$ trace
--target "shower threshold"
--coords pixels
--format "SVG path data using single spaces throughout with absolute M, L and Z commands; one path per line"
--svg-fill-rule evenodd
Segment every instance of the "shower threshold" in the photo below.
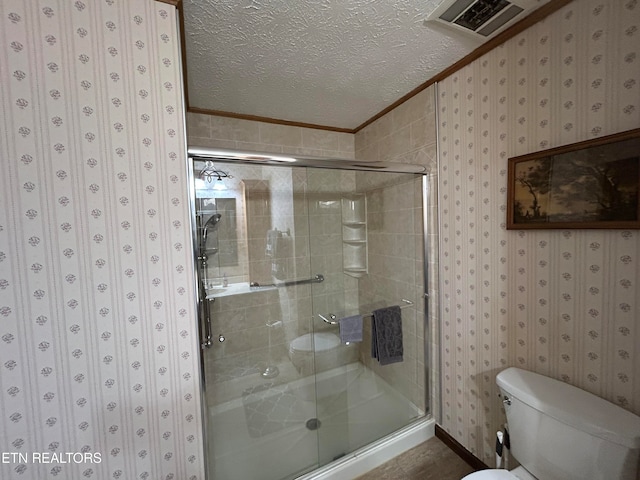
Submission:
M 397 456 L 413 448 L 435 436 L 435 421 L 430 414 L 413 422 L 409 425 L 351 453 L 338 458 L 333 462 L 296 478 L 296 480 L 351 480 L 368 472 Z
M 243 391 L 242 397 L 210 408 L 210 442 L 215 445 L 216 456 L 211 461 L 210 478 L 230 480 L 275 480 L 337 478 L 351 479 L 358 467 L 362 474 L 385 461 L 388 453 L 396 455 L 433 436 L 433 427 L 414 427 L 401 436 L 397 433 L 407 430 L 404 426 L 425 416 L 421 411 L 365 366 L 357 362 L 316 375 L 282 384 L 265 380 Z M 307 427 L 308 419 L 316 419 L 315 430 Z M 384 452 L 374 446 L 384 441 Z M 320 476 L 328 468 L 332 476 Z M 347 476 L 337 477 L 342 470 Z M 371 438 L 380 439 L 371 444 Z M 394 438 L 390 444 L 387 438 Z

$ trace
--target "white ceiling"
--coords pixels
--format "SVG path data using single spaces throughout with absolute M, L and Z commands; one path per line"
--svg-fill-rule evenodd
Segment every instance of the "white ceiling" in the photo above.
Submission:
M 200 108 L 339 128 L 354 129 L 479 46 L 483 41 L 424 20 L 443 0 L 183 0 L 185 31 L 189 106 Z

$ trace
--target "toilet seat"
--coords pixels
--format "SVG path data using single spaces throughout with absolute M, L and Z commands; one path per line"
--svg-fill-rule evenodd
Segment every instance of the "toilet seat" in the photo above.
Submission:
M 507 470 L 503 469 L 485 469 L 470 474 L 462 478 L 462 480 L 518 480 L 518 477 L 513 474 Z
M 329 370 L 358 361 L 359 355 L 359 350 L 356 344 L 348 345 L 342 344 L 338 335 L 330 332 L 317 332 L 304 334 L 292 340 L 289 345 L 289 359 L 301 375 L 306 376 Z
M 291 342 L 290 347 L 291 351 L 307 352 L 311 352 L 313 351 L 318 352 L 330 350 L 339 346 L 340 344 L 340 339 L 336 334 L 325 332 L 320 332 L 316 333 L 308 333 L 296 338 Z

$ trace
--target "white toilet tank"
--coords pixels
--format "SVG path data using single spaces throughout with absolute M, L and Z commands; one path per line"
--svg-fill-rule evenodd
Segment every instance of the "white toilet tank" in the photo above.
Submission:
M 523 467 L 540 480 L 640 480 L 640 417 L 590 393 L 557 380 L 517 368 L 509 368 L 499 373 L 496 380 L 504 398 L 511 443 L 511 453 Z

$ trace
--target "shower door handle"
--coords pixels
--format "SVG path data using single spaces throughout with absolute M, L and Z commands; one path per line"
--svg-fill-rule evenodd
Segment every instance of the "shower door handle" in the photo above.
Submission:
M 201 300 L 201 311 L 204 323 L 203 341 L 201 344 L 202 349 L 211 347 L 213 343 L 212 341 L 210 313 L 209 303 L 211 300 L 215 301 L 215 298 L 210 300 L 206 298 L 206 291 Z

